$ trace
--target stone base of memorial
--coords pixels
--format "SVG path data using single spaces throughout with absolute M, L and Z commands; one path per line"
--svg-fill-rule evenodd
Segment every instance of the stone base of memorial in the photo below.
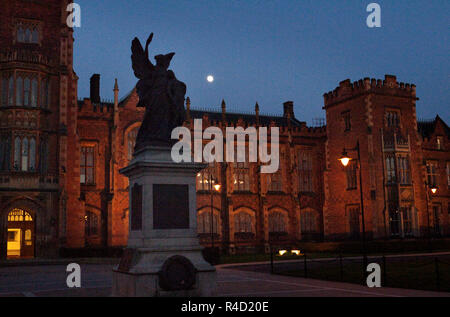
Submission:
M 203 259 L 197 233 L 196 176 L 199 171 L 204 168 L 204 164 L 192 163 L 174 163 L 171 158 L 171 149 L 167 147 L 160 147 L 150 146 L 137 151 L 129 166 L 120 171 L 129 178 L 130 190 L 130 207 L 128 247 L 125 251 L 120 263 L 113 271 L 112 296 L 141 297 L 174 296 L 214 296 L 216 286 L 216 269 Z

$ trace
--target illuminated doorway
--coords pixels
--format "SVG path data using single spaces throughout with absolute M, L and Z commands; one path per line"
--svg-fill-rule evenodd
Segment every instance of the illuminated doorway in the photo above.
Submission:
M 7 252 L 7 258 L 25 258 L 34 257 L 34 220 L 31 214 L 21 209 L 15 208 L 8 215 L 8 229 Z

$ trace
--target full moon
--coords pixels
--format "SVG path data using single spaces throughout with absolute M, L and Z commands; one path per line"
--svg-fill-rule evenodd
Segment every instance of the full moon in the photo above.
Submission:
M 214 77 L 212 75 L 208 75 L 207 78 L 206 78 L 209 83 L 215 82 L 214 81 Z

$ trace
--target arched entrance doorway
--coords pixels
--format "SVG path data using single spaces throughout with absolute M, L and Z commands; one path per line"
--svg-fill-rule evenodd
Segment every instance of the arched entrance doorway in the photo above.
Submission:
M 13 208 L 8 214 L 7 255 L 8 258 L 25 258 L 34 257 L 35 233 L 35 220 L 32 215 L 32 214 L 24 210 L 17 208 Z

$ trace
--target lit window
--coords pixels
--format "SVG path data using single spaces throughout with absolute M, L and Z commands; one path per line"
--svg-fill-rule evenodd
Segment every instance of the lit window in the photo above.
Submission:
M 83 184 L 93 184 L 95 183 L 94 174 L 94 168 L 95 170 L 94 161 L 94 147 L 91 146 L 81 147 L 81 153 L 80 176 L 80 183 Z
M 250 189 L 250 183 L 249 174 L 250 170 L 249 167 L 248 152 L 246 149 L 245 154 L 245 161 L 243 162 L 237 162 L 237 149 L 235 149 L 235 155 L 234 172 L 233 179 L 234 191 L 249 191 Z
M 213 186 L 215 185 L 216 175 L 215 170 L 214 163 L 208 163 L 208 167 L 204 169 L 197 174 L 197 191 L 211 191 Z

